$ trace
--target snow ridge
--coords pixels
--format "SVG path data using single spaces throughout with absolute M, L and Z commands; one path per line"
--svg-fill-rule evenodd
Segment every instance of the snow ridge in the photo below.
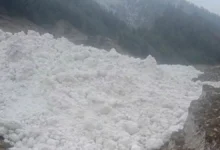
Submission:
M 150 56 L 143 60 L 130 57 L 119 54 L 113 49 L 109 52 L 89 47 L 75 45 L 64 38 L 54 39 L 52 35 L 48 34 L 40 35 L 34 31 L 30 31 L 26 34 L 22 32 L 13 34 L 0 31 L 0 135 L 3 134 L 7 141 L 14 145 L 14 150 L 107 150 L 149 150 L 159 147 L 166 141 L 173 131 L 177 130 L 182 128 L 187 115 L 187 110 L 192 100 L 198 99 L 202 89 L 200 81 L 195 83 L 190 80 L 201 73 L 192 67 L 176 65 L 174 66 L 168 65 L 158 65 L 155 59 Z

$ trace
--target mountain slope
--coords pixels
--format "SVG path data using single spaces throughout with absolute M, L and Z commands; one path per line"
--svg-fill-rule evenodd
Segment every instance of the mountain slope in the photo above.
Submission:
M 141 34 L 142 32 L 142 39 L 148 42 L 148 44 L 155 48 L 162 56 L 161 61 L 164 62 L 185 62 L 202 63 L 204 62 L 213 64 L 220 61 L 219 53 L 220 55 L 220 17 L 194 5 L 184 0 L 123 0 L 118 3 L 114 1 L 100 0 L 96 0 L 99 4 L 103 6 L 108 11 L 112 12 L 128 24 L 138 29 Z M 138 55 L 141 56 L 144 54 L 142 50 Z
M 119 28 L 128 28 L 126 24 L 125 24 L 115 17 L 102 10 L 99 5 L 91 1 L 87 0 L 80 1 L 72 0 L 71 1 L 67 0 L 60 1 L 60 0 L 47 1 L 37 0 L 19 0 L 15 1 L 11 0 L 4 0 L 0 2 L 0 7 L 1 5 L 0 14 L 5 17 L 1 19 L 2 24 L 0 24 L 1 28 L 11 32 L 31 29 L 35 28 L 37 32 L 39 28 L 44 29 L 44 32 L 48 32 L 58 37 L 64 36 L 75 43 L 80 44 L 90 45 L 94 46 L 98 48 L 103 48 L 108 50 L 114 47 L 121 51 L 124 49 L 117 45 L 117 42 L 114 37 L 116 32 L 118 32 Z M 5 20 L 4 18 L 10 18 L 10 22 Z M 31 22 L 33 26 L 27 26 Z M 14 20 L 18 20 L 17 22 Z M 114 24 L 111 23 L 114 22 Z M 108 27 L 111 26 L 111 28 Z
M 116 15 L 121 19 L 134 27 L 139 27 L 143 25 L 153 26 L 152 25 L 155 19 L 161 15 L 168 6 L 167 4 L 171 1 L 169 0 L 162 0 L 164 1 L 158 0 L 119 0 L 121 1 L 115 0 L 116 1 L 112 0 L 111 1 L 105 0 L 94 0 L 96 1 L 103 6 L 109 11 L 114 13 Z
M 194 6 L 181 0 L 177 1 L 171 0 L 136 0 L 108 1 L 107 6 L 108 10 L 102 8 L 105 3 L 101 5 L 91 0 L 36 0 L 1 0 L 0 4 L 8 11 L 10 16 L 20 16 L 24 17 L 48 31 L 50 31 L 58 22 L 63 21 L 67 23 L 84 34 L 89 36 L 91 40 L 88 42 L 91 46 L 95 43 L 93 39 L 99 43 L 103 43 L 103 38 L 112 39 L 113 45 L 119 45 L 129 54 L 136 57 L 145 58 L 150 54 L 156 57 L 160 63 L 203 64 L 213 64 L 220 63 L 220 34 L 219 17 L 196 7 L 199 11 L 195 11 L 192 9 Z M 120 14 L 116 11 L 108 11 L 113 7 L 120 8 Z M 70 35 L 76 32 L 68 32 L 70 28 L 64 31 Z M 133 26 L 128 20 L 132 21 L 135 26 Z M 204 13 L 202 16 L 199 10 Z M 115 17 L 119 14 L 119 18 Z M 125 20 L 121 20 L 123 16 Z
M 167 9 L 171 7 L 171 6 L 183 11 L 188 14 L 192 15 L 192 14 L 196 13 L 200 16 L 210 21 L 215 24 L 220 26 L 220 18 L 219 16 L 209 12 L 206 10 L 202 8 L 200 8 L 189 2 L 184 0 L 119 0 L 121 1 L 115 0 L 94 0 L 102 6 L 109 11 L 114 13 L 115 15 L 120 16 L 118 17 L 134 27 L 147 26 L 151 27 L 156 19 L 162 15 Z
M 185 58 L 190 62 L 194 61 L 195 62 L 201 62 L 199 63 L 205 62 L 214 63 L 220 60 L 220 35 L 218 31 L 213 28 L 213 24 L 211 24 L 204 20 L 205 19 L 196 14 L 190 15 L 186 14 L 182 11 L 178 11 L 180 10 L 176 8 L 174 9 L 170 9 L 165 12 L 161 17 L 157 19 L 152 30 L 154 34 L 162 38 L 163 42 L 162 47 L 158 48 L 162 50 L 169 51 L 169 49 L 173 49 L 173 51 Z M 168 49 L 165 48 L 171 47 Z M 169 53 L 165 53 L 165 55 L 167 54 Z

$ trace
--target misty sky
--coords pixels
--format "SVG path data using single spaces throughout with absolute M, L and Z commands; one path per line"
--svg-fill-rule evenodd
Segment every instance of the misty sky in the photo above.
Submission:
M 220 15 L 220 0 L 187 0 L 199 6 L 201 6 L 207 9 L 212 12 L 216 13 L 216 14 Z

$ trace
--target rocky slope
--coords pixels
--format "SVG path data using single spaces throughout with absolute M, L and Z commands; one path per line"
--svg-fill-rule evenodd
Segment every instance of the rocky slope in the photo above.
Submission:
M 197 78 L 193 80 L 198 81 L 196 80 L 204 81 L 220 81 L 220 73 L 219 69 L 220 71 L 220 66 L 216 66 L 214 67 L 208 67 L 204 70 L 204 74 L 202 74 Z
M 190 106 L 189 111 L 188 117 L 184 126 L 184 129 L 175 133 L 173 133 L 170 139 L 160 150 L 220 150 L 220 94 L 220 88 L 215 88 L 208 85 L 203 85 L 203 93 L 199 99 L 192 102 Z M 215 67 L 206 70 L 204 74 L 200 76 L 197 80 L 208 81 L 219 81 L 219 67 Z
M 4 137 L 0 136 L 0 150 L 7 150 L 12 147 L 12 146 L 4 141 Z

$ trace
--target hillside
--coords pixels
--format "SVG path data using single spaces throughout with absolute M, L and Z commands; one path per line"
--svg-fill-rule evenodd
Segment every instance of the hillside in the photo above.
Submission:
M 172 0 L 119 0 L 94 0 L 102 6 L 108 11 L 113 13 L 119 17 L 120 19 L 124 21 L 128 24 L 136 28 L 143 26 L 145 26 L 152 27 L 155 20 L 157 18 L 168 8 Z
M 177 8 L 190 15 L 192 15 L 196 13 L 200 16 L 216 25 L 220 26 L 220 17 L 214 14 L 207 11 L 206 9 L 200 8 L 189 2 L 185 0 L 119 0 L 121 1 L 115 0 L 94 0 L 102 6 L 108 11 L 113 13 L 116 15 L 122 20 L 136 28 L 139 27 L 145 26 L 152 27 L 156 19 L 162 15 L 165 11 L 171 7 Z
M 81 31 L 74 26 L 67 20 L 63 20 L 63 19 L 55 21 L 53 24 L 39 24 L 32 20 L 33 19 L 28 19 L 25 15 L 17 14 L 11 14 L 11 11 L 4 8 L 5 7 L 0 7 L 0 29 L 1 29 L 8 32 L 16 33 L 22 31 L 26 32 L 29 30 L 33 30 L 38 32 L 42 34 L 47 32 L 50 33 L 56 37 L 61 37 L 63 36 L 67 38 L 76 44 L 81 44 L 93 46 L 102 49 L 109 50 L 113 48 L 117 48 L 118 51 L 122 52 L 123 50 L 116 42 L 111 39 L 107 37 L 95 35 L 86 34 Z
M 132 1 L 128 0 L 118 1 L 108 1 L 108 3 L 103 3 L 106 1 L 97 1 L 102 4 L 89 0 L 52 0 L 45 1 L 41 0 L 4 0 L 0 2 L 2 7 L 8 12 L 9 16 L 21 16 L 25 18 L 49 32 L 60 21 L 67 22 L 68 26 L 79 31 L 84 35 L 90 37 L 90 40 L 86 44 L 98 47 L 99 44 L 92 44 L 96 41 L 100 41 L 96 43 L 102 43 L 104 37 L 111 40 L 114 44 L 110 44 L 108 47 L 118 45 L 127 53 L 136 57 L 145 58 L 150 54 L 156 57 L 160 63 L 202 64 L 216 64 L 220 62 L 220 34 L 219 17 L 184 1 L 177 1 L 169 0 L 165 1 L 159 0 L 149 0 L 145 1 L 141 0 Z M 70 36 L 76 32 L 68 32 L 69 28 L 64 31 Z

